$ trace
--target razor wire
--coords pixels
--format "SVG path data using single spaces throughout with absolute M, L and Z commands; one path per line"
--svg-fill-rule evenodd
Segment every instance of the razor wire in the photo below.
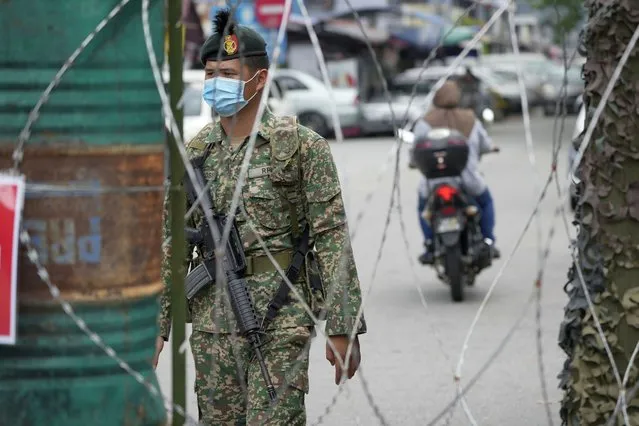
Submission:
M 173 125 L 172 128 L 173 131 L 175 129 Z M 180 133 L 178 132 L 173 132 L 176 133 Z M 166 110 L 165 113 L 167 112 Z M 171 114 L 166 114 L 169 115 Z
M 143 29 L 145 45 L 155 84 L 160 98 L 165 119 L 169 119 L 169 130 L 185 168 L 186 173 L 196 191 L 199 195 L 194 204 L 201 203 L 201 197 L 204 193 L 204 188 L 201 188 L 198 181 L 195 177 L 195 173 L 192 165 L 189 160 L 178 125 L 172 112 L 171 106 L 163 84 L 157 58 L 154 51 L 150 29 L 148 11 L 150 0 L 141 0 L 141 20 Z M 221 256 L 216 256 L 216 276 L 225 284 L 226 277 L 222 273 L 223 269 Z M 213 224 L 212 217 L 206 214 L 204 220 L 206 220 L 215 240 L 220 241 L 219 231 Z M 236 345 L 232 344 L 232 349 L 238 370 L 240 372 L 239 359 L 239 351 Z M 243 375 L 238 375 L 241 387 L 246 390 L 246 386 L 242 380 Z M 234 343 L 236 340 L 235 330 L 231 330 Z M 184 347 L 186 341 L 180 343 L 179 347 Z
M 174 404 L 168 399 L 162 396 L 157 387 L 147 381 L 142 374 L 133 369 L 128 363 L 118 356 L 115 350 L 111 347 L 96 333 L 89 328 L 86 323 L 75 312 L 71 304 L 62 298 L 60 289 L 51 281 L 49 273 L 40 260 L 37 251 L 32 244 L 30 234 L 24 229 L 20 230 L 20 242 L 27 250 L 27 257 L 36 269 L 38 276 L 47 287 L 52 297 L 83 333 L 111 359 L 140 384 L 146 387 L 152 395 L 161 397 L 166 407 L 174 410 L 185 417 L 188 424 L 195 424 L 199 423 L 187 415 L 185 408 Z M 64 63 L 42 94 L 28 116 L 27 122 L 18 137 L 18 141 L 12 155 L 13 165 L 9 172 L 11 174 L 20 174 L 20 166 L 24 156 L 24 147 L 31 135 L 31 129 L 40 116 L 40 109 L 49 99 L 52 92 L 60 83 L 64 75 L 73 65 L 79 56 L 94 39 L 96 35 L 106 27 L 112 19 L 118 15 L 131 0 L 122 0 L 100 21 L 92 32 L 81 42 L 79 46 Z M 45 186 L 43 192 L 51 192 L 51 186 Z
M 102 29 L 100 27 L 89 36 L 92 38 L 87 41 L 83 42 L 84 46 L 80 49 L 75 52 L 74 51 L 75 58 L 72 58 L 74 59 L 66 62 L 64 68 L 63 66 L 64 71 L 59 72 L 56 76 L 58 80 L 57 82 L 50 84 L 49 88 L 44 93 L 49 92 L 44 96 L 43 96 L 36 106 L 35 110 L 34 108 L 35 113 L 30 114 L 29 122 L 28 123 L 26 127 L 27 128 L 31 129 L 30 128 L 37 119 L 38 115 L 38 112 L 41 106 L 45 103 L 48 98 L 48 97 L 51 92 L 59 82 L 59 80 L 66 70 L 67 69 L 73 64 L 73 60 L 78 57 L 84 47 L 86 47 L 93 37 Z M 21 134 L 21 138 L 19 138 L 19 145 L 15 152 L 19 154 L 14 154 L 14 159 L 17 163 L 18 165 L 21 160 L 20 152 L 21 153 L 22 153 L 22 149 L 24 145 L 27 141 L 30 134 L 30 130 L 24 130 Z M 583 151 L 585 151 L 585 144 L 582 144 L 582 148 L 580 150 L 580 155 L 576 159 L 576 163 L 571 171 L 571 175 L 573 173 L 577 166 L 579 161 L 581 160 L 581 156 L 583 155 Z M 21 234 L 21 240 L 25 245 L 28 244 L 29 240 L 28 235 L 24 230 Z M 103 28 L 109 20 L 113 18 L 118 13 L 119 9 L 117 11 L 110 13 L 108 19 L 107 19 L 101 23 L 102 27 Z M 40 276 L 43 281 L 46 279 L 42 277 L 48 277 L 48 274 L 46 274 L 46 270 L 43 269 L 38 271 Z M 179 132 L 175 131 L 177 129 L 175 129 L 172 124 L 172 128 L 171 130 L 174 135 L 177 139 L 179 136 Z M 591 121 L 591 125 L 589 128 L 590 133 L 592 133 L 592 129 L 594 126 L 593 122 L 596 122 L 596 118 Z M 125 1 L 121 2 L 119 6 L 120 8 L 130 1 L 131 0 L 123 0 Z M 602 98 L 602 102 L 600 104 L 600 108 L 598 109 L 599 115 L 601 112 L 602 107 L 603 109 L 603 104 L 605 103 Z M 188 161 L 186 161 L 186 156 L 182 155 L 185 165 L 188 169 Z M 171 117 L 173 116 L 170 112 L 170 108 L 167 112 L 165 109 L 165 112 L 166 116 Z M 622 59 L 622 63 L 619 64 L 618 70 L 620 70 L 623 65 L 624 61 Z M 31 252 L 29 257 L 31 261 L 35 263 L 37 260 L 32 259 Z M 542 191 L 542 195 L 540 198 L 539 203 L 543 199 L 543 195 L 546 191 Z M 250 158 L 247 159 L 245 156 L 245 163 L 248 168 L 248 161 Z M 79 325 L 82 324 L 81 319 L 78 318 L 79 321 L 75 323 Z M 396 160 L 398 163 L 399 159 L 399 152 L 396 156 Z M 52 295 L 55 295 L 56 293 L 55 289 L 52 289 Z M 276 50 L 276 52 L 279 47 L 280 43 L 277 44 Z M 45 188 L 44 192 L 45 192 L 49 189 L 50 190 L 51 188 Z M 537 205 L 535 209 L 535 212 L 536 212 L 539 206 Z M 277 271 L 282 275 L 282 273 L 281 269 Z M 290 1 L 287 1 L 287 5 L 291 6 L 290 5 Z M 251 134 L 255 134 L 255 128 L 254 126 L 254 130 Z M 247 152 L 251 152 L 253 150 L 247 149 Z M 202 192 L 206 189 L 201 189 L 201 190 L 197 192 Z M 633 37 L 634 42 L 636 42 L 636 37 Z M 583 285 L 583 278 L 580 278 L 580 279 Z M 45 281 L 45 283 L 50 284 L 50 282 Z M 109 351 L 105 349 L 105 352 L 109 353 Z M 620 395 L 620 400 L 622 400 L 622 395 Z M 587 141 L 588 134 L 587 132 L 586 139 Z M 433 92 L 437 89 L 433 88 Z M 394 188 L 396 186 L 395 182 L 394 184 Z M 362 305 L 364 305 L 364 301 L 363 300 Z M 145 0 L 147 3 L 148 4 L 148 0 Z M 611 88 L 612 84 L 608 87 Z M 281 27 L 280 29 L 280 35 L 281 33 Z M 598 115 L 596 115 L 596 116 L 598 120 Z M 394 197 L 394 193 L 393 191 L 393 196 L 391 197 Z M 390 208 L 392 209 L 392 203 Z M 533 218 L 535 214 L 535 213 L 533 213 Z M 274 258 L 270 260 L 274 261 Z M 618 77 L 618 72 L 617 74 L 617 79 Z M 608 93 L 607 91 L 608 95 L 609 97 L 609 91 Z M 113 355 L 118 355 L 114 353 Z M 626 59 L 627 61 L 627 57 L 626 55 Z M 450 67 L 454 69 L 452 66 Z M 234 199 L 236 198 L 234 195 Z M 614 77 L 613 80 L 615 80 Z M 610 82 L 613 83 L 613 81 Z M 180 145 L 180 143 L 177 144 Z M 404 237 L 406 237 L 405 234 Z M 64 310 L 67 311 L 67 309 Z M 565 210 L 564 213 L 565 215 Z M 531 219 L 532 221 L 532 216 Z M 58 292 L 59 294 L 59 289 Z M 636 354 L 636 349 L 635 352 Z
M 635 31 L 619 62 L 616 67 L 593 117 L 590 122 L 586 135 L 580 147 L 579 153 L 583 154 L 589 143 L 596 124 L 610 95 L 615 84 L 633 49 L 639 38 L 639 26 Z M 588 304 L 589 310 L 594 319 L 598 334 L 602 341 L 614 372 L 620 389 L 618 404 L 624 412 L 624 420 L 629 424 L 626 408 L 625 393 L 617 367 L 604 334 L 593 304 L 586 286 L 584 278 L 575 253 L 571 252 L 575 263 L 579 280 L 584 292 Z M 563 213 L 566 232 L 570 238 L 570 232 L 564 206 L 567 200 L 568 192 L 562 197 L 560 193 L 560 199 L 556 211 Z M 582 157 L 581 155 L 575 158 L 568 177 L 568 182 L 577 168 Z M 550 241 L 554 232 L 554 225 L 550 229 L 548 241 Z M 556 170 L 553 164 L 548 184 Z M 635 357 L 638 350 L 636 349 L 633 353 Z M 617 409 L 610 419 L 616 415 Z M 628 367 L 628 372 L 632 365 L 631 363 Z M 548 253 L 549 246 L 545 251 Z M 486 299 L 490 293 L 486 294 Z M 548 186 L 547 184 L 544 193 Z M 547 258 L 548 254 L 544 256 Z
M 257 135 L 257 129 L 259 125 L 259 120 L 254 120 L 253 127 L 249 139 L 245 157 L 240 171 L 240 175 L 229 213 L 229 225 L 230 225 L 237 209 L 237 204 L 239 200 L 237 194 L 242 188 L 243 171 L 245 174 L 248 169 L 250 158 Z M 169 116 L 173 125 L 170 130 L 176 135 L 176 143 L 180 144 L 180 138 L 178 128 L 174 125 L 175 120 L 169 107 L 163 89 L 159 83 L 159 72 L 148 33 L 146 39 L 152 67 L 158 88 L 162 97 L 165 115 Z M 287 0 L 285 7 L 284 16 L 278 34 L 278 40 L 270 67 L 266 84 L 264 90 L 268 96 L 273 75 L 273 71 L 277 65 L 277 60 L 279 53 L 279 47 L 283 38 L 283 31 L 286 27 L 286 22 L 290 12 L 291 1 Z M 316 326 L 319 324 L 305 300 L 300 296 L 298 292 L 286 277 L 279 265 L 276 265 L 278 272 L 302 304 L 305 310 L 313 320 Z M 336 356 L 337 362 L 343 366 L 343 361 L 330 340 L 326 340 Z M 230 226 L 227 227 L 221 236 L 223 248 L 230 232 Z M 261 117 L 267 104 L 261 102 L 258 110 L 257 117 Z M 203 193 L 203 190 L 196 187 L 196 191 L 200 194 L 198 200 Z M 217 256 L 218 266 L 218 275 L 220 270 L 220 256 Z M 266 252 L 272 262 L 274 260 L 267 248 Z M 145 31 L 148 32 L 148 21 L 145 25 Z M 346 374 L 347 367 L 343 367 L 343 374 Z M 210 219 L 207 214 L 207 219 L 210 225 Z M 185 156 L 182 156 L 183 160 L 186 164 Z
M 170 130 L 174 137 L 175 142 L 180 149 L 180 154 L 193 184 L 198 195 L 197 199 L 195 203 L 197 205 L 204 193 L 204 189 L 199 187 L 196 181 L 191 175 L 193 170 L 183 145 L 180 133 L 178 129 L 162 84 L 160 76 L 158 63 L 155 57 L 151 41 L 148 20 L 148 0 L 142 0 L 142 14 L 143 26 L 145 33 L 145 40 L 150 61 L 158 91 L 160 94 L 165 115 L 170 120 L 171 124 Z M 304 309 L 310 316 L 316 326 L 319 324 L 305 300 L 294 287 L 290 282 L 270 253 L 267 248 L 266 252 L 287 285 L 302 304 Z M 283 31 L 286 27 L 286 19 L 283 19 L 278 34 L 278 44 L 275 49 L 274 56 L 270 67 L 267 81 L 264 90 L 268 97 L 273 74 L 272 70 L 277 66 L 277 60 L 279 53 L 279 46 L 283 37 Z M 230 227 L 228 227 L 229 233 L 220 235 L 219 234 L 216 227 L 212 225 L 212 219 L 210 212 L 206 212 L 205 217 L 217 241 L 221 241 L 222 249 L 218 251 L 223 254 L 226 241 L 230 233 Z M 248 171 L 248 161 L 252 152 L 251 143 L 256 143 L 257 129 L 260 121 L 255 119 L 248 144 L 247 153 L 243 165 Z M 224 279 L 224 274 L 222 274 L 221 254 L 216 257 L 216 270 L 217 277 Z M 326 340 L 336 354 L 337 362 L 343 366 L 343 361 L 335 349 L 331 341 Z M 262 102 L 259 107 L 257 116 L 259 117 L 263 114 L 266 103 Z M 287 0 L 285 8 L 285 17 L 290 13 L 291 0 Z M 231 206 L 231 210 L 229 224 L 231 224 L 237 207 Z M 226 32 L 232 21 L 229 19 L 227 26 L 223 31 Z M 233 345 L 235 353 L 238 353 L 237 345 Z M 228 309 L 228 299 L 224 298 Z M 235 330 L 232 328 L 232 334 L 235 335 Z M 259 234 L 255 233 L 259 240 Z M 226 310 L 230 315 L 230 310 Z M 219 299 L 215 301 L 219 303 Z M 234 195 L 234 200 L 237 200 Z
M 387 231 L 390 224 L 391 215 L 395 200 L 395 197 L 399 190 L 399 167 L 400 151 L 402 144 L 400 140 L 397 141 L 396 155 L 394 156 L 395 164 L 395 173 L 393 183 L 393 189 L 382 233 L 382 237 L 367 293 L 363 295 L 362 302 L 357 312 L 356 323 L 362 317 L 365 305 L 371 294 L 377 271 L 377 267 L 380 263 L 387 236 Z M 431 89 L 431 93 L 436 92 L 453 73 L 459 64 L 506 9 L 510 3 L 509 1 L 506 5 L 497 10 L 490 19 L 478 32 L 448 68 L 446 75 L 441 77 Z M 356 330 L 354 327 L 349 340 L 352 342 L 355 336 Z M 463 406 L 470 420 L 472 416 L 466 406 Z M 412 93 L 416 94 L 416 88 L 419 83 L 419 76 Z M 346 359 L 349 359 L 348 354 L 352 348 L 349 343 Z M 430 95 L 426 99 L 433 99 Z M 411 105 L 412 97 L 408 104 Z M 408 114 L 408 107 L 405 114 Z
M 635 31 L 607 86 L 605 91 L 592 119 L 578 153 L 571 168 L 568 180 L 573 175 L 589 143 L 596 124 L 611 93 L 613 88 L 639 37 L 639 26 Z M 577 260 L 576 254 L 572 252 L 580 282 L 586 296 L 590 312 L 593 316 L 599 337 L 601 338 L 612 367 L 621 392 L 619 397 L 624 414 L 624 420 L 629 424 L 626 410 L 625 397 L 620 376 L 605 335 L 602 329 L 584 280 L 582 272 Z M 463 361 L 463 355 L 467 346 L 467 342 L 482 311 L 484 306 L 494 287 L 492 284 L 490 289 L 481 305 L 477 315 L 466 340 L 460 359 L 460 367 Z M 565 210 L 564 206 L 567 201 L 567 194 L 560 198 L 556 211 L 564 212 L 564 220 L 565 218 Z M 549 178 L 548 185 L 552 179 L 552 173 L 556 172 L 553 166 Z M 550 238 L 555 230 L 551 227 Z M 569 229 L 565 228 L 568 236 L 570 236 Z M 493 283 L 496 284 L 497 278 Z M 544 193 L 548 186 L 547 184 Z
M 535 214 L 537 209 L 537 207 L 535 210 Z M 435 89 L 436 88 L 433 88 L 433 92 Z M 547 182 L 550 183 L 550 182 L 551 181 Z M 451 68 L 453 67 L 452 65 Z M 543 200 L 543 195 L 542 198 Z M 463 54 L 462 53 L 462 55 L 463 55 Z M 459 58 L 458 57 L 458 59 L 459 59 Z M 541 203 L 541 200 L 540 201 Z M 391 208 L 392 208 L 392 207 L 391 206 Z M 534 214 L 533 215 L 534 217 Z M 532 217 L 531 218 L 532 220 Z M 528 223 L 528 225 L 529 225 L 529 224 Z M 522 236 L 523 238 L 523 235 Z
M 12 172 L 19 173 L 19 169 L 24 155 L 24 146 L 27 142 L 31 134 L 31 129 L 40 116 L 40 110 L 44 104 L 48 101 L 50 96 L 53 91 L 60 83 L 64 75 L 72 66 L 80 55 L 94 39 L 96 35 L 102 31 L 106 26 L 131 0 L 121 0 L 109 13 L 105 18 L 100 21 L 92 32 L 85 38 L 71 55 L 65 62 L 44 91 L 31 111 L 28 116 L 27 122 L 18 137 L 18 143 L 12 155 L 13 163 Z
M 173 404 L 168 398 L 164 397 L 158 388 L 147 380 L 143 375 L 134 369 L 125 361 L 120 357 L 114 349 L 105 342 L 101 336 L 89 328 L 85 321 L 76 313 L 71 304 L 62 298 L 60 290 L 51 280 L 48 272 L 40 260 L 38 253 L 33 245 L 30 235 L 24 230 L 20 232 L 20 242 L 27 250 L 27 256 L 31 263 L 36 267 L 38 276 L 47 286 L 53 299 L 59 303 L 65 314 L 69 316 L 80 330 L 99 348 L 110 358 L 116 362 L 118 366 L 148 390 L 151 395 L 162 398 L 166 409 L 171 411 L 174 410 L 184 417 L 188 425 L 198 425 L 198 422 L 188 415 L 185 408 L 178 405 Z
M 481 38 L 501 15 L 510 3 L 510 0 L 506 5 L 506 7 L 502 6 L 478 32 L 463 50 L 460 54 L 447 69 L 446 75 L 442 76 L 431 89 L 429 94 L 428 99 L 432 99 L 431 93 L 434 93 L 442 87 L 445 82 L 454 72 L 457 67 L 474 46 L 478 43 Z M 390 214 L 394 204 L 396 187 L 398 186 L 399 164 L 399 153 L 402 145 L 400 140 L 397 145 L 397 154 L 395 157 L 395 174 L 393 184 L 394 191 L 392 193 L 387 217 L 382 234 L 382 242 L 378 251 L 377 257 L 371 279 L 371 285 L 367 294 L 362 299 L 362 303 L 359 308 L 357 316 L 360 317 L 363 315 L 363 309 L 368 298 L 371 292 L 378 265 L 382 255 L 383 246 L 386 239 L 386 234 L 390 220 Z M 428 102 L 425 110 L 430 107 Z M 350 336 L 354 338 L 354 331 Z M 420 83 L 418 79 L 416 84 Z
M 539 182 L 540 178 L 536 169 L 536 161 L 534 150 L 531 127 L 529 106 L 521 63 L 516 61 L 516 72 L 522 110 L 525 140 L 526 149 L 528 153 L 528 157 L 535 180 L 535 188 L 538 192 L 540 186 Z M 552 416 L 549 410 L 548 404 L 547 389 L 545 378 L 545 370 L 542 357 L 543 349 L 541 346 L 541 282 L 537 280 L 536 291 L 537 349 L 539 370 L 542 389 L 543 400 L 545 405 L 549 424 L 553 426 Z M 511 45 L 515 55 L 519 57 L 519 43 L 515 26 L 514 14 L 515 4 L 510 4 L 508 8 L 508 19 Z M 537 243 L 539 247 L 538 260 L 540 270 L 543 254 L 541 232 L 542 234 L 541 218 L 539 214 L 535 214 L 537 221 Z M 462 398 L 463 408 L 469 420 L 472 424 L 477 424 Z M 460 395 L 463 389 L 460 374 L 455 374 L 458 395 Z M 457 371 L 462 372 L 461 368 Z
M 250 139 L 249 141 L 249 146 L 247 149 L 247 154 L 245 157 L 245 163 L 243 164 L 247 164 L 246 163 L 247 158 L 252 150 L 250 145 L 252 141 Z M 317 39 L 316 39 L 314 45 L 315 43 L 315 48 L 317 52 L 319 46 L 318 45 Z M 236 188 L 241 188 L 241 178 L 240 180 Z M 254 125 L 254 130 L 251 136 L 255 136 L 255 127 Z M 231 210 L 232 214 L 235 210 L 232 205 Z M 359 318 L 362 315 L 358 315 L 358 320 L 357 318 L 356 323 L 358 322 Z M 325 72 L 324 74 L 324 78 L 327 79 L 327 76 Z M 237 199 L 234 195 L 234 201 L 238 200 Z M 351 338 L 350 340 L 352 344 L 353 339 Z M 258 116 L 260 116 L 260 112 L 258 112 Z M 347 355 L 347 363 L 349 359 Z M 309 28 L 308 23 L 307 24 L 307 28 Z M 313 36 L 311 35 L 311 39 L 313 39 Z M 319 62 L 323 64 L 323 61 Z M 370 404 L 373 404 L 372 400 Z M 268 86 L 268 82 L 267 80 L 267 84 Z M 330 91 L 330 87 L 329 85 L 329 89 Z M 306 19 L 308 20 L 307 16 Z M 288 283 L 287 283 L 287 284 L 291 285 Z M 346 369 L 347 368 L 343 369 L 346 370 Z M 287 14 L 286 12 L 285 15 Z M 313 32 L 310 33 L 312 34 Z M 277 50 L 277 45 L 276 48 Z M 466 49 L 469 50 L 471 49 Z M 350 346 L 349 349 L 350 351 Z
M 310 31 L 309 34 L 313 43 L 314 49 L 317 55 L 320 56 L 322 51 L 319 48 L 319 43 L 316 37 L 317 36 L 313 37 L 314 31 Z M 309 25 L 308 20 L 308 15 L 303 5 L 299 5 L 301 6 L 303 16 L 305 14 L 305 18 L 307 22 L 307 29 L 313 30 Z M 250 154 L 252 150 L 250 145 L 252 141 L 249 139 L 249 145 L 247 149 L 247 155 L 245 156 L 245 160 L 246 170 L 248 167 L 246 161 Z M 236 187 L 236 194 L 238 189 L 240 189 L 243 183 L 241 177 L 240 178 Z M 328 80 L 327 72 L 324 69 L 323 75 L 324 79 Z M 351 343 L 349 346 L 349 353 L 352 347 L 353 337 L 350 338 Z M 361 316 L 359 313 L 355 323 L 358 323 Z M 348 354 L 346 355 L 347 363 L 350 358 Z M 231 213 L 235 211 L 232 204 L 231 209 Z M 324 64 L 324 61 L 320 59 L 320 64 Z M 234 195 L 234 202 L 238 200 Z M 327 85 L 330 91 L 330 87 L 327 83 Z M 260 116 L 260 112 L 258 112 L 258 116 Z M 251 135 L 255 135 L 254 131 Z M 287 285 L 291 285 L 287 281 Z M 346 365 L 345 370 L 348 369 Z M 374 404 L 371 400 L 370 403 Z M 353 329 L 356 330 L 356 328 Z
M 611 424 L 620 408 L 626 424 L 630 424 L 627 411 L 626 394 L 625 388 L 632 362 L 628 366 L 622 382 L 618 368 L 596 312 L 578 260 L 578 253 L 571 249 L 571 254 L 575 267 L 580 285 L 584 293 L 588 305 L 588 309 L 593 318 L 598 335 L 601 340 L 608 358 L 620 391 L 616 407 L 614 412 L 607 424 Z M 639 38 L 639 25 L 635 30 L 618 63 L 608 83 L 587 129 L 583 140 L 569 172 L 566 182 L 567 188 L 582 159 L 584 153 L 591 141 L 593 132 L 613 89 Z M 565 205 L 569 196 L 569 190 L 562 194 L 561 186 L 558 184 L 559 201 L 556 207 L 555 218 L 557 218 L 561 213 L 566 234 L 570 238 L 569 223 L 565 209 Z M 548 239 L 550 240 L 555 232 L 555 220 L 550 230 Z M 639 350 L 639 341 L 632 354 L 633 360 Z M 547 248 L 545 258 L 549 255 L 549 248 Z M 553 164 L 553 172 L 556 173 L 556 169 Z M 579 247 L 575 246 L 578 252 Z
M 240 176 L 236 190 L 236 194 L 242 187 L 242 172 L 247 170 L 250 159 L 250 155 L 252 152 L 252 144 L 254 144 L 257 136 L 256 128 L 259 123 L 257 119 L 254 123 L 254 127 L 248 142 L 247 153 L 244 160 L 243 167 L 240 172 Z M 312 313 L 303 298 L 300 297 L 296 290 L 288 280 L 282 272 L 277 264 L 278 273 L 283 277 L 287 284 L 293 291 L 297 298 L 301 301 L 304 306 L 305 310 L 310 314 L 317 326 L 317 320 L 313 317 Z M 267 79 L 265 90 L 268 95 L 268 90 L 269 81 L 273 74 L 272 70 L 277 64 L 277 58 L 279 46 L 280 42 L 276 47 L 274 57 L 269 74 L 269 79 Z M 236 205 L 234 209 L 233 203 L 237 203 L 238 199 L 235 195 L 233 201 L 231 208 L 231 212 L 230 216 L 232 217 L 236 211 L 237 205 Z M 283 19 L 278 38 L 278 40 L 283 33 L 282 30 L 287 19 Z M 258 117 L 262 115 L 265 104 L 260 104 L 260 108 L 257 115 Z M 290 6 L 289 2 L 286 7 L 285 13 L 285 17 L 287 17 L 290 11 Z M 339 354 L 336 353 L 337 358 L 339 363 L 343 364 Z M 223 241 L 222 244 L 224 244 L 224 240 L 228 237 L 228 233 L 222 236 Z M 270 255 L 267 249 L 267 254 L 273 262 L 274 259 Z M 165 113 L 170 113 L 169 109 L 165 107 Z M 331 347 L 332 345 L 329 339 L 327 342 Z M 156 62 L 152 60 L 152 66 Z M 327 78 L 327 72 L 323 75 Z M 345 372 L 347 367 L 342 370 Z M 230 227 L 226 228 L 230 231 Z M 173 127 L 172 129 L 174 132 L 175 130 Z M 335 351 L 334 347 L 331 348 Z M 231 222 L 229 220 L 229 225 Z M 170 119 L 173 121 L 173 118 Z M 330 91 L 330 85 L 329 88 Z
M 538 365 L 542 393 L 543 403 L 545 407 L 549 425 L 554 426 L 550 410 L 545 371 L 543 359 L 542 332 L 541 327 L 541 309 L 542 281 L 540 276 L 535 282 L 536 294 L 536 308 L 535 312 L 536 326 L 536 338 Z M 524 123 L 526 147 L 529 155 L 529 162 L 533 170 L 535 178 L 535 188 L 537 191 L 540 187 L 540 178 L 536 170 L 536 161 L 534 152 L 530 119 L 530 114 L 524 78 L 521 63 L 517 62 L 516 66 L 519 88 L 521 96 L 523 119 Z M 508 15 L 509 26 L 511 37 L 512 48 L 516 55 L 520 54 L 518 39 L 516 31 L 514 12 L 513 8 L 510 8 Z M 541 216 L 537 214 L 537 243 L 539 247 L 538 260 L 538 270 L 543 271 L 544 253 L 542 249 L 542 231 Z M 548 240 L 548 253 L 550 247 L 551 237 Z

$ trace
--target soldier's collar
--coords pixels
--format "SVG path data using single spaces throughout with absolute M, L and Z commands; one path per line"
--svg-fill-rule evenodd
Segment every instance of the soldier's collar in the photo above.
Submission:
M 263 113 L 258 131 L 258 135 L 270 143 L 271 136 L 275 126 L 275 115 L 266 108 Z M 219 117 L 215 121 L 212 130 L 207 139 L 207 143 L 221 143 L 226 136 L 221 124 Z

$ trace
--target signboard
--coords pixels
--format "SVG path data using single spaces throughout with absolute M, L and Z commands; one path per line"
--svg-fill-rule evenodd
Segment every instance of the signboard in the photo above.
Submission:
M 308 13 L 312 17 L 316 15 L 322 15 L 327 13 L 332 12 L 336 9 L 336 4 L 347 11 L 351 10 L 345 0 L 316 0 L 308 1 L 308 0 L 304 2 Z M 291 14 L 302 15 L 300 6 L 297 0 L 293 0 L 291 8 Z
M 284 0 L 255 0 L 255 17 L 257 22 L 261 24 L 264 28 L 273 30 L 279 29 L 280 24 L 281 24 L 285 8 L 284 7 Z
M 327 61 L 326 65 L 330 80 L 333 88 L 358 88 L 358 66 L 357 59 L 344 59 L 340 60 Z
M 15 345 L 16 335 L 17 309 L 17 278 L 18 238 L 24 195 L 25 182 L 23 177 L 0 175 L 0 344 Z

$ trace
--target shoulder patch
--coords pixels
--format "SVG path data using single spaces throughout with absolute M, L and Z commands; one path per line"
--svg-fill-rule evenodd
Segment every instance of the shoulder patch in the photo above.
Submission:
M 295 153 L 299 147 L 298 128 L 296 117 L 287 117 L 278 117 L 278 123 L 275 125 L 271 135 L 271 151 L 274 158 L 279 161 L 285 161 L 291 158 Z
M 193 151 L 201 151 L 205 148 L 207 143 L 207 139 L 212 129 L 213 129 L 214 123 L 209 123 L 195 136 L 186 144 L 186 149 Z

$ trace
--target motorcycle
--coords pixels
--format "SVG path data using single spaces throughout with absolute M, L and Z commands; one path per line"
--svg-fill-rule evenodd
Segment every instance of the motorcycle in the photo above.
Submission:
M 443 128 L 437 128 L 431 130 L 424 138 L 416 139 L 410 130 L 403 129 L 402 135 L 404 142 L 413 143 L 411 164 L 424 175 L 431 186 L 426 204 L 422 212 L 422 217 L 429 223 L 433 230 L 433 262 L 438 278 L 449 285 L 452 298 L 456 303 L 464 299 L 464 287 L 473 285 L 477 276 L 482 270 L 491 266 L 493 257 L 492 245 L 485 242 L 480 229 L 480 211 L 459 183 L 461 175 L 468 161 L 469 148 L 465 137 L 459 132 Z

